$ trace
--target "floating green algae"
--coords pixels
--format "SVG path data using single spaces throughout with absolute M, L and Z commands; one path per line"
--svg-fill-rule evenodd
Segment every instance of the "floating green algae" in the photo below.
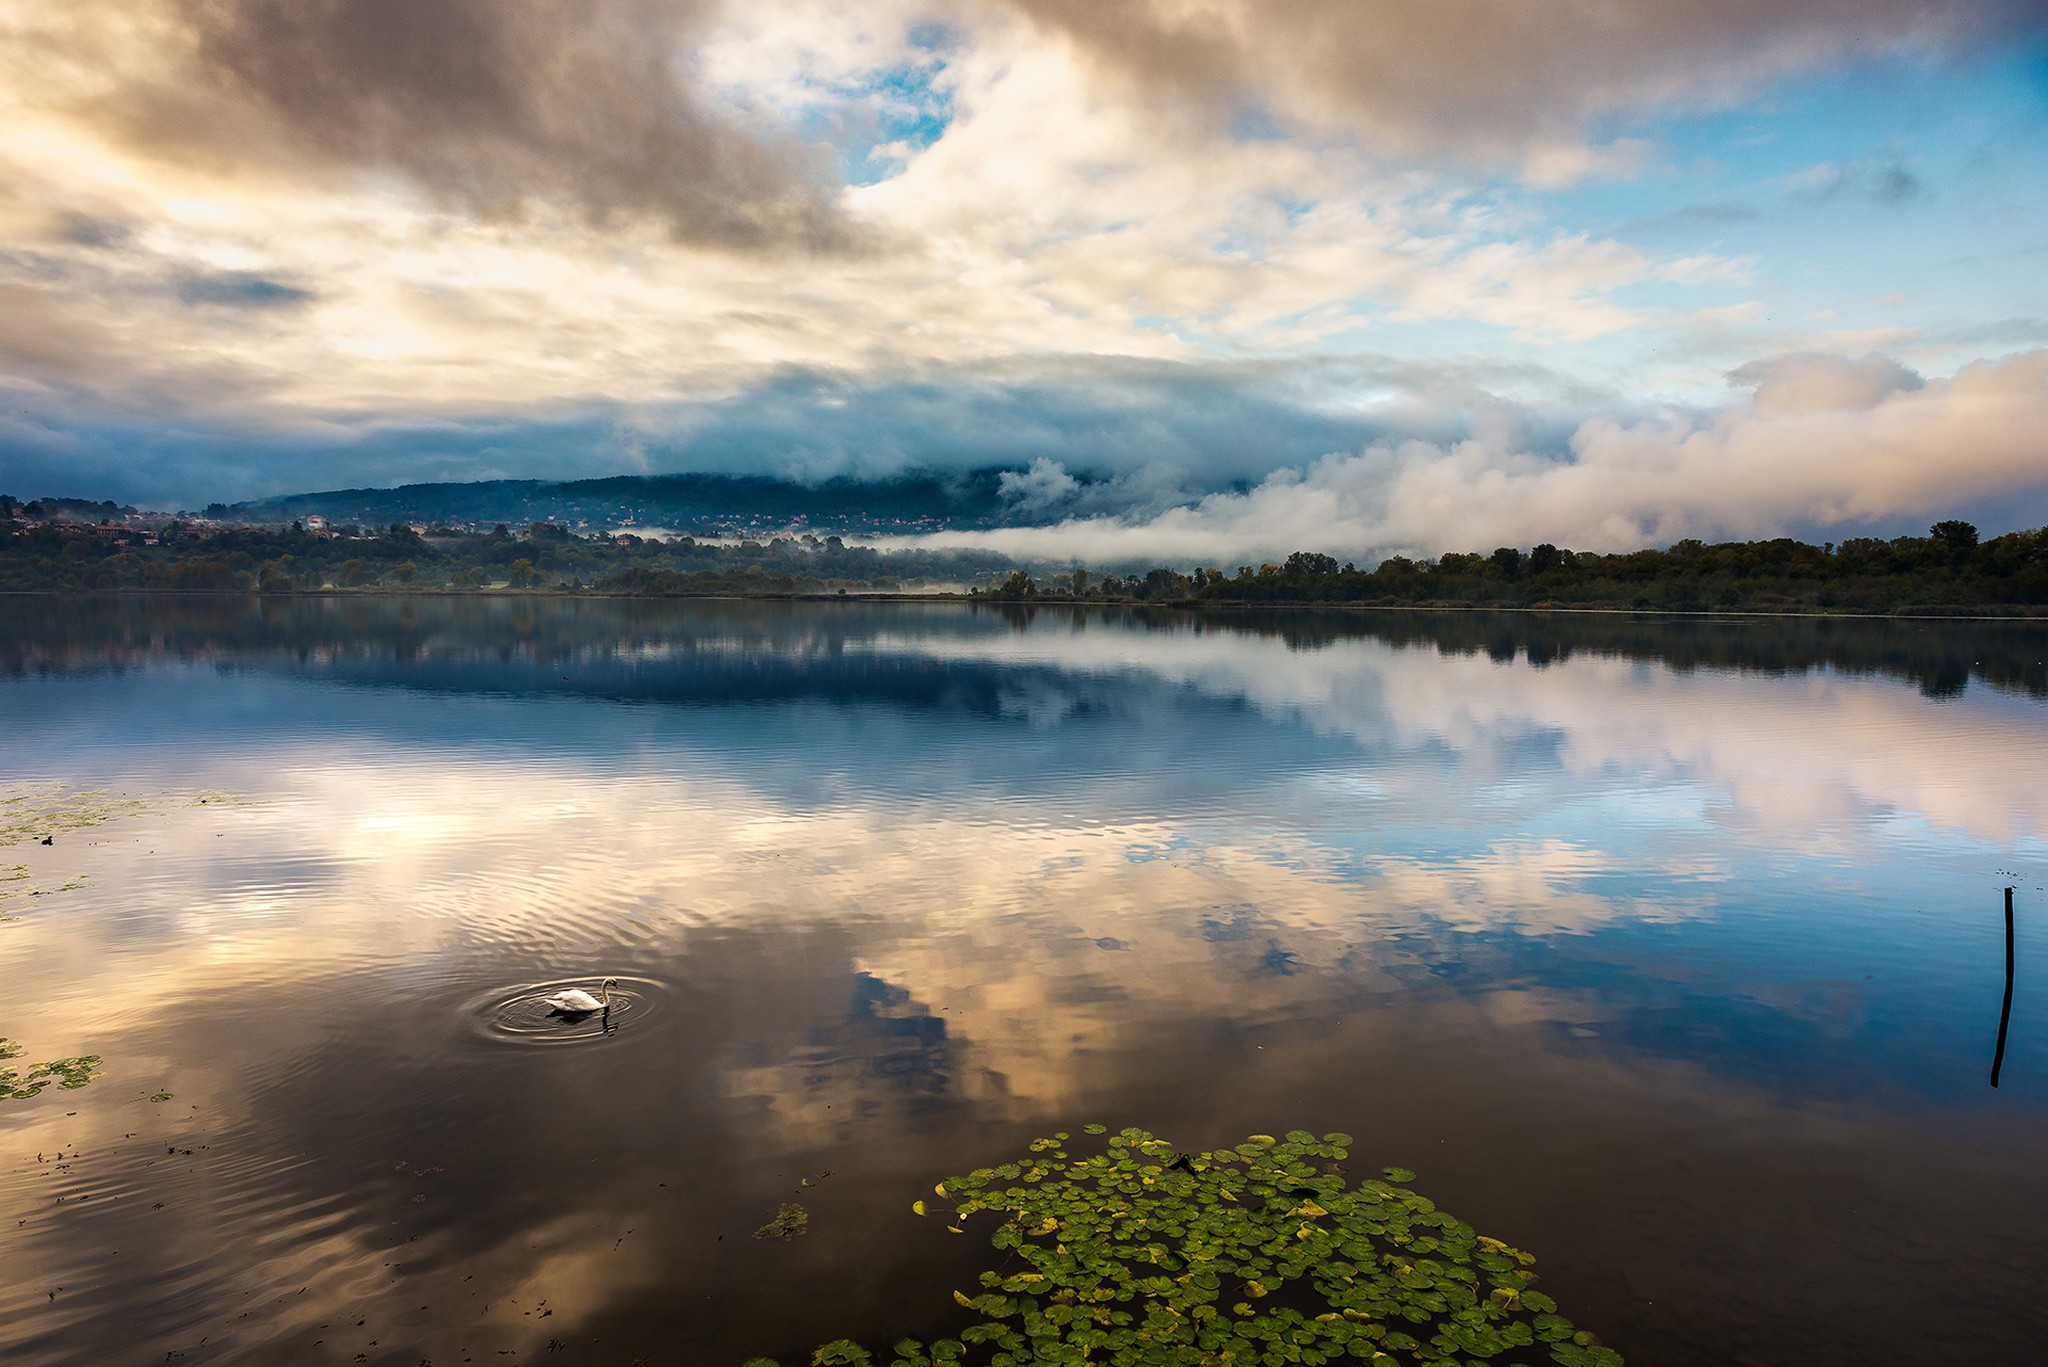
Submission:
M 9 904 L 17 901 L 76 890 L 85 884 L 87 876 L 82 874 L 74 875 L 53 888 L 43 888 L 34 882 L 27 865 L 0 865 L 0 922 L 16 919 L 6 910 Z
M 29 785 L 0 795 L 0 847 L 54 838 L 58 834 L 97 827 L 127 815 L 201 805 L 249 805 L 224 793 L 165 790 L 149 798 L 124 797 L 99 789 L 80 788 L 66 783 L 53 782 Z
M 149 804 L 142 799 L 119 798 L 100 790 L 79 789 L 63 784 L 40 784 L 0 797 L 0 847 L 51 837 L 59 833 L 93 827 L 146 808 Z
M 199 805 L 244 806 L 250 803 L 219 792 L 166 790 L 148 798 L 121 797 L 102 790 L 78 788 L 64 783 L 41 783 L 0 793 L 0 848 L 53 841 L 61 848 L 67 843 L 55 840 L 58 835 L 96 827 L 124 817 Z M 29 864 L 0 864 L 0 922 L 15 920 L 8 910 L 31 899 L 73 891 L 85 885 L 86 874 L 73 874 L 52 887 L 36 883 Z
M 775 1217 L 753 1232 L 756 1239 L 771 1239 L 790 1240 L 806 1232 L 809 1218 L 807 1210 L 798 1202 L 781 1204 Z
M 1620 1367 L 1622 1357 L 1557 1313 L 1556 1302 L 1537 1288 L 1532 1255 L 1485 1236 L 1406 1187 L 1376 1177 L 1348 1184 L 1341 1165 L 1353 1141 L 1345 1134 L 1264 1136 L 1215 1152 L 1182 1153 L 1144 1130 L 1128 1128 L 1108 1137 L 1103 1151 L 1080 1155 L 1065 1132 L 1031 1142 L 1028 1157 L 939 1182 L 936 1193 L 953 1201 L 956 1225 L 986 1211 L 1001 1220 L 989 1238 L 1003 1263 L 980 1275 L 980 1294 L 952 1293 L 977 1319 L 956 1337 L 929 1343 L 906 1338 L 880 1357 L 848 1339 L 820 1346 L 811 1363 L 933 1367 L 937 1364 L 1114 1364 L 1120 1367 L 1273 1367 L 1354 1359 L 1397 1367 L 1424 1364 Z
M 53 1082 L 65 1089 L 81 1088 L 100 1075 L 94 1068 L 103 1060 L 97 1054 L 49 1061 L 29 1066 L 24 1074 L 12 1068 L 0 1068 L 0 1099 L 27 1099 L 38 1095 Z M 19 1058 L 24 1051 L 21 1045 L 0 1037 L 0 1060 Z

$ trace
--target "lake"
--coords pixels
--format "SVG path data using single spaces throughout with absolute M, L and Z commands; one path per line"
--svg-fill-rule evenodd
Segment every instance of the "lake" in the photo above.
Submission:
M 911 1213 L 936 1182 L 1087 1122 L 1144 1127 L 1188 1149 L 1293 1129 L 1350 1132 L 1361 1171 L 1400 1164 L 1444 1207 L 1526 1250 L 1566 1312 L 1638 1365 L 2022 1361 L 2048 1339 L 2048 1166 L 2048 628 L 2019 624 L 978 607 L 954 603 L 645 602 L 428 598 L 1 600 L 0 1031 L 35 1061 L 98 1054 L 101 1077 L 0 1106 L 0 1358 L 14 1367 L 100 1363 L 802 1363 L 820 1341 L 956 1334 L 987 1243 Z M 618 977 L 618 1009 L 583 1020 L 547 1016 L 540 995 Z M 2015 982 L 2000 1086 L 1988 1085 L 2005 989 L 2005 887 L 2016 888 Z M 751 1238 L 788 1201 L 809 1214 L 801 1238 Z

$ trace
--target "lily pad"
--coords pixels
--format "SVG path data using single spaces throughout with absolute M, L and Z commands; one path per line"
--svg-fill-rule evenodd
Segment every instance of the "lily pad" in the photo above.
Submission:
M 1574 1367 L 1620 1367 L 1620 1356 L 1555 1312 L 1555 1301 L 1535 1289 L 1531 1255 L 1483 1235 L 1399 1183 L 1414 1179 L 1406 1168 L 1383 1168 L 1384 1177 L 1349 1186 L 1336 1162 L 1354 1141 L 1350 1135 L 1256 1135 L 1231 1149 L 1185 1154 L 1145 1131 L 1126 1128 L 1091 1152 L 1064 1153 L 1062 1162 L 1007 1161 L 940 1182 L 937 1191 L 956 1203 L 950 1231 L 988 1214 L 992 1264 L 978 1276 L 980 1295 L 952 1288 L 952 1300 L 973 1319 L 952 1339 L 898 1341 L 884 1358 L 842 1338 L 817 1349 L 813 1364 L 884 1362 L 894 1367 L 947 1363 L 1016 1367 L 1026 1362 L 1127 1364 L 1330 1363 L 1353 1357 L 1390 1367 L 1477 1362 L 1501 1355 Z M 1037 1155 L 1068 1139 L 1065 1134 L 1028 1146 Z M 773 1221 L 756 1237 L 782 1237 Z
M 98 1054 L 53 1060 L 29 1066 L 25 1073 L 9 1068 L 0 1068 L 0 1099 L 25 1099 L 37 1096 L 52 1083 L 68 1091 L 81 1088 L 100 1075 L 96 1067 L 102 1060 Z M 0 1060 L 21 1057 L 22 1046 L 0 1037 Z

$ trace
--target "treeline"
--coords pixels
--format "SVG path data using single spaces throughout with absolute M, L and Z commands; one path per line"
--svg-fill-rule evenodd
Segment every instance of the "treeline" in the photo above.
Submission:
M 974 584 L 973 597 L 994 601 L 1065 600 L 1143 603 L 1300 604 L 1406 607 L 1575 607 L 1675 611 L 1990 612 L 2048 607 L 2048 527 L 1983 540 L 1969 522 L 1940 521 L 1924 537 L 1858 538 L 1816 546 L 1787 538 L 1711 545 L 1689 539 L 1666 549 L 1603 555 L 1540 545 L 1418 560 L 1394 556 L 1367 570 L 1309 550 L 1258 567 L 1173 569 L 1097 577 L 1084 567 L 1036 576 L 998 553 L 961 550 L 881 550 L 809 534 L 732 542 L 574 534 L 562 524 L 535 521 L 516 534 L 503 524 L 489 532 L 396 523 L 381 530 L 234 527 L 176 520 L 155 527 L 114 520 L 106 505 L 79 505 L 105 517 L 97 524 L 62 520 L 53 500 L 25 505 L 0 508 L 0 590 L 57 592 L 176 591 L 288 593 L 331 589 L 552 591 L 645 596 L 823 593 Z
M 2048 527 L 1980 541 L 1977 529 L 1965 521 L 1943 521 L 1923 537 L 1859 538 L 1817 546 L 1787 538 L 1709 545 L 1691 539 L 1666 549 L 1602 555 L 1541 544 L 1528 551 L 1502 547 L 1489 554 L 1448 554 L 1431 561 L 1391 557 L 1367 573 L 1314 553 L 1293 554 L 1284 564 L 1240 569 L 1235 578 L 1210 578 L 1194 592 L 1208 600 L 1524 606 L 1593 606 L 1671 610 L 1820 610 L 1882 612 L 1916 608 L 1985 608 L 2048 604 Z
M 330 532 L 291 528 L 216 527 L 175 521 L 156 529 L 109 522 L 98 525 L 0 520 L 0 590 L 78 592 L 135 590 L 280 593 L 328 589 L 463 590 L 498 588 L 653 594 L 827 592 L 837 589 L 885 590 L 931 582 L 959 582 L 1008 567 L 1005 557 L 966 551 L 883 551 L 810 535 L 724 544 L 686 538 L 664 541 L 628 535 L 576 536 L 561 524 L 533 523 L 517 536 L 502 524 L 489 533 L 395 524 L 376 532 L 349 525 Z
M 1981 540 L 1974 525 L 1954 520 L 1935 523 L 1926 537 L 1861 538 L 1815 546 L 1787 538 L 1710 545 L 1687 539 L 1665 550 L 1648 549 L 1620 554 L 1577 552 L 1548 544 L 1418 560 L 1392 556 L 1368 571 L 1316 552 L 1297 552 L 1280 563 L 1239 567 L 1233 576 L 1213 567 L 1185 573 L 1162 566 L 1141 576 L 1095 579 L 1084 569 L 1036 580 L 1020 571 L 976 596 L 1011 601 L 1047 596 L 1065 599 L 1482 607 L 1589 607 L 1677 611 L 1705 610 L 1887 612 L 1916 609 L 1977 611 L 2048 606 L 2048 527 Z
M 803 604 L 761 598 L 692 603 L 663 598 L 496 595 L 133 595 L 18 599 L 0 614 L 0 677 L 129 670 L 155 661 L 317 664 L 373 677 L 433 660 L 449 665 L 525 660 L 544 682 L 579 691 L 643 688 L 643 662 L 655 656 L 715 675 L 735 640 L 748 643 L 745 689 L 764 688 L 761 675 L 785 662 L 796 689 L 824 687 L 821 659 L 868 659 L 876 642 L 899 637 L 909 623 L 900 604 L 856 599 L 823 614 Z M 1199 611 L 1137 603 L 1079 605 L 1041 601 L 994 603 L 973 615 L 997 629 L 1108 627 L 1134 632 L 1258 637 L 1309 653 L 1352 640 L 1546 667 L 1581 658 L 1626 659 L 1683 671 L 1713 669 L 1796 676 L 1822 670 L 1906 680 L 1930 697 L 1949 697 L 1977 684 L 2048 699 L 2047 623 L 2006 620 L 1947 621 L 1846 617 L 1731 618 L 1495 611 L 1213 608 Z M 938 680 L 923 697 L 952 704 L 962 695 L 956 681 Z M 970 632 L 956 617 L 944 630 Z

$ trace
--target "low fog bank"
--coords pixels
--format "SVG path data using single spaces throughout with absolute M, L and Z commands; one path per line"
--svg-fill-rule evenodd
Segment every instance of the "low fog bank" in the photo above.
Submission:
M 904 545 L 983 548 L 1027 561 L 1084 563 L 1095 567 L 1260 563 L 1306 548 L 1361 561 L 1546 542 L 1614 553 L 1695 538 L 1711 540 L 1919 529 L 1930 519 L 1968 513 L 1994 533 L 2048 520 L 2048 350 L 1969 365 L 1951 378 L 1928 380 L 1886 356 L 1793 355 L 1744 367 L 1731 378 L 1752 390 L 1746 402 L 1709 415 L 1665 414 L 1629 424 L 1603 416 L 1580 425 L 1561 458 L 1529 450 L 1509 423 L 1481 423 L 1461 441 L 1389 440 L 1272 473 L 1250 490 L 1222 492 L 1149 516 L 1080 509 L 1055 525 L 944 532 L 899 540 Z M 1042 459 L 1015 480 L 1041 512 L 1084 490 L 1057 462 Z

